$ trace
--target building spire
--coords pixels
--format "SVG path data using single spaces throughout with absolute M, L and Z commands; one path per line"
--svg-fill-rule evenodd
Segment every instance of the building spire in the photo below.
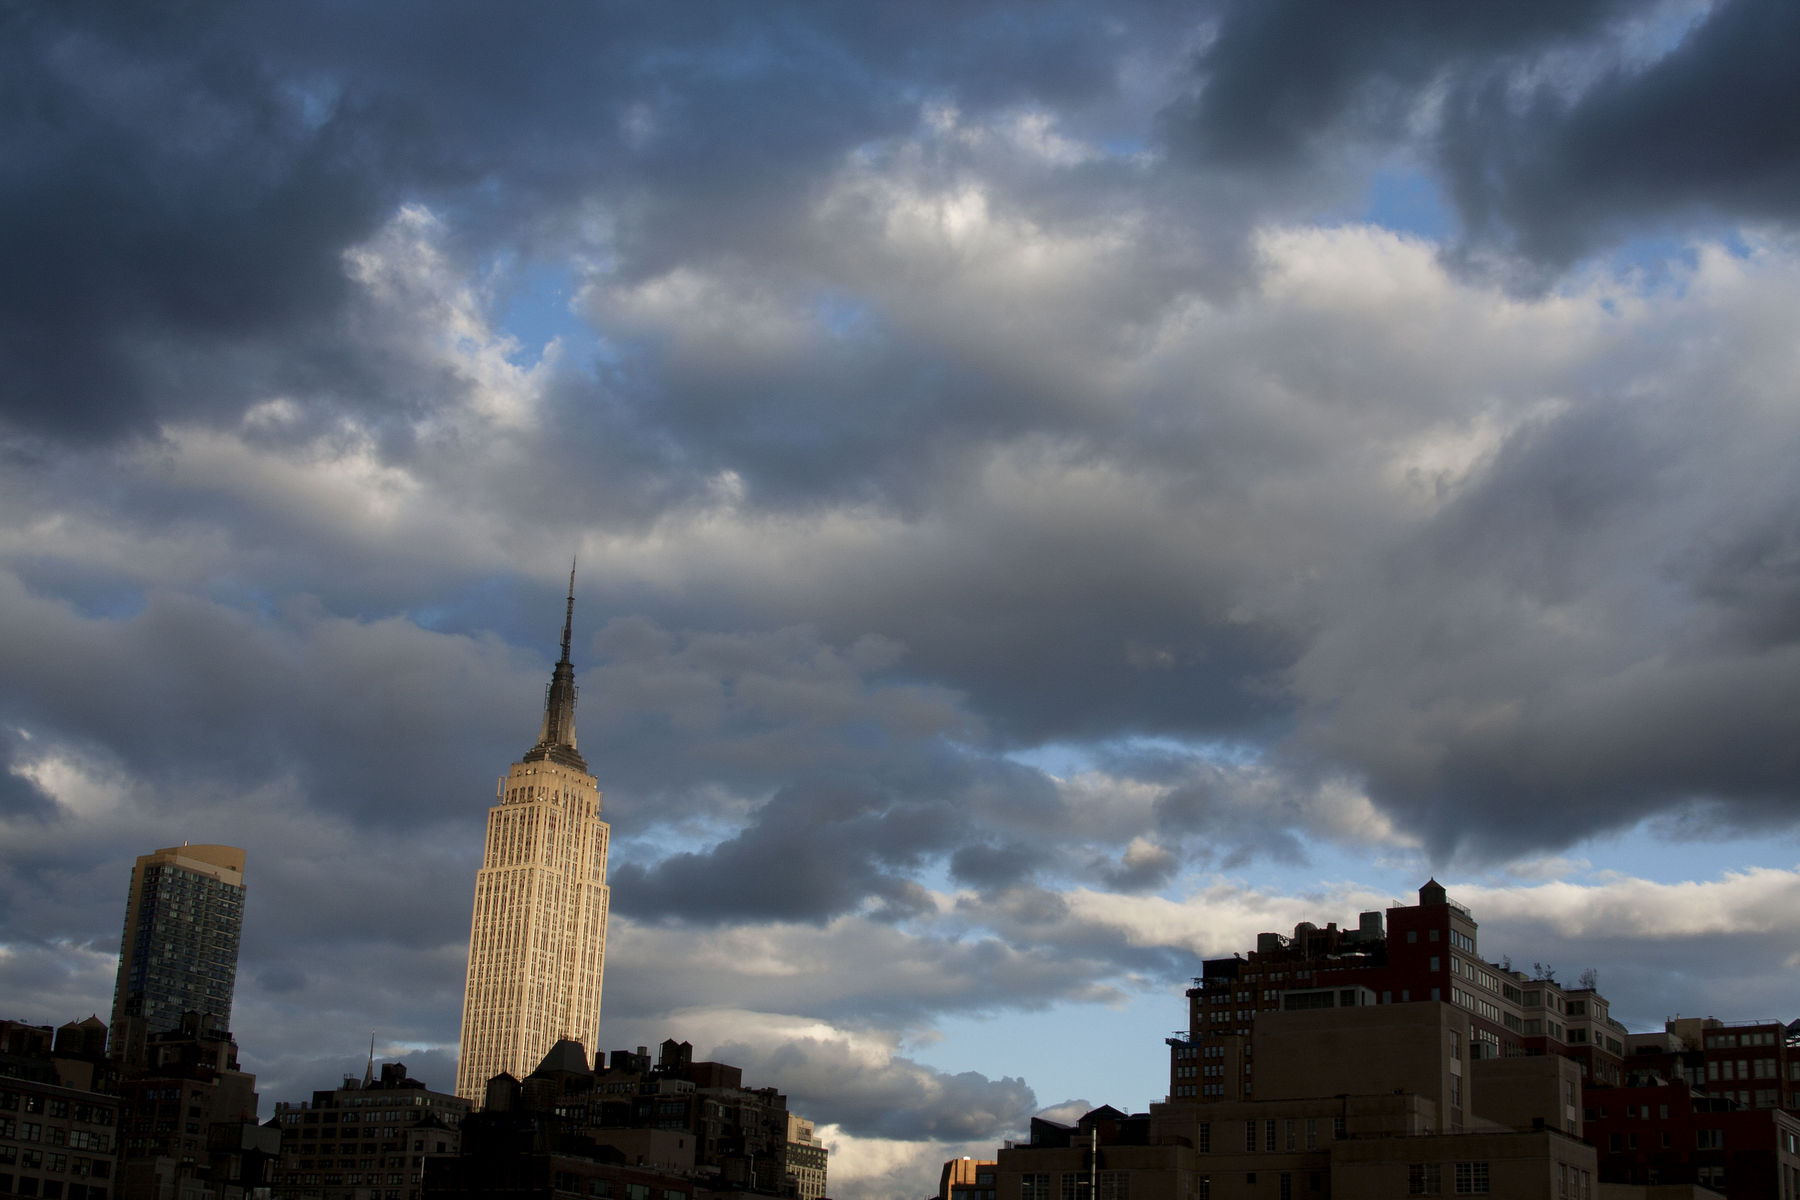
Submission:
M 570 575 L 564 627 L 561 646 L 561 657 L 559 662 L 565 664 L 570 663 L 570 652 L 572 632 L 572 619 L 574 596 L 574 583 L 576 567 L 576 559 L 572 555 L 571 571 Z
M 577 694 L 571 657 L 574 586 L 576 563 L 572 557 L 571 569 L 560 655 L 546 693 L 546 708 L 537 744 L 524 755 L 523 761 L 551 760 L 586 772 L 587 764 L 577 749 L 574 715 Z

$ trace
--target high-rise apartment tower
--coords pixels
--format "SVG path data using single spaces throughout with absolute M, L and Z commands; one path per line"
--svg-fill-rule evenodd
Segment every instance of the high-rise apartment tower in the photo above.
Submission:
M 456 1093 L 477 1105 L 483 1104 L 487 1080 L 503 1071 L 523 1080 L 561 1037 L 579 1041 L 590 1053 L 597 1040 L 609 899 L 606 875 L 609 828 L 600 818 L 601 794 L 577 748 L 574 715 L 577 693 L 570 656 L 574 574 L 572 569 L 560 659 L 554 668 L 538 741 L 498 784 L 497 802 L 488 815 L 483 863 L 477 877 L 472 917 Z
M 213 1015 L 217 1029 L 229 1028 L 243 911 L 245 850 L 213 844 L 181 845 L 138 857 L 133 870 L 124 923 L 113 1010 L 109 1054 L 129 1063 L 141 1060 L 147 1034 L 178 1028 L 186 1011 Z

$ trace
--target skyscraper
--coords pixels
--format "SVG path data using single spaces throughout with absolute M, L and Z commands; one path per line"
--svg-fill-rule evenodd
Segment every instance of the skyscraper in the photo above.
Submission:
M 110 1056 L 128 1062 L 140 1061 L 147 1034 L 176 1028 L 187 1011 L 213 1015 L 217 1028 L 229 1028 L 243 910 L 245 852 L 239 848 L 215 844 L 183 845 L 139 856 L 133 870 L 123 930 L 110 1037 Z
M 579 1041 L 590 1054 L 597 1039 L 609 898 L 606 875 L 609 828 L 599 817 L 602 795 L 577 748 L 574 715 L 577 693 L 570 656 L 574 574 L 572 568 L 560 657 L 549 685 L 539 739 L 498 783 L 497 802 L 488 815 L 483 863 L 477 877 L 472 917 L 456 1093 L 479 1106 L 488 1080 L 503 1071 L 523 1080 L 561 1037 Z

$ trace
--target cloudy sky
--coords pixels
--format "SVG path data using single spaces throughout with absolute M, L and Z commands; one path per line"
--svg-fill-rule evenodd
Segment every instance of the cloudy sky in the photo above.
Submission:
M 268 1107 L 359 1070 L 368 1045 L 450 1088 L 474 873 L 495 780 L 534 739 L 574 554 L 580 734 L 613 827 L 613 916 L 601 1048 L 681 1038 L 779 1088 L 825 1128 L 840 1197 L 923 1196 L 946 1155 L 991 1148 L 1046 1108 L 1159 1100 L 1189 977 L 1258 933 L 1402 901 L 1431 873 L 1477 913 L 1487 957 L 1592 969 L 1633 1029 L 1678 1013 L 1791 1018 L 1800 929 L 1800 73 L 1800 7 L 1781 0 L 1506 4 L 1034 3 L 0 5 L 0 1015 L 50 1023 L 107 1012 L 132 857 L 185 839 L 245 846 L 249 897 L 233 1026 Z

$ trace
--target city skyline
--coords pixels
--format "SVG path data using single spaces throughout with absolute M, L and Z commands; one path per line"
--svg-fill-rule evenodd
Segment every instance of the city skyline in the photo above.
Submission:
M 1330 9 L 1296 3 L 496 8 L 402 2 L 378 7 L 17 5 L 0 14 L 0 213 L 0 989 L 10 1017 L 48 1023 L 110 1013 L 125 883 L 136 855 L 187 840 L 244 847 L 251 866 L 231 1023 L 265 1100 L 297 1098 L 362 1069 L 369 1047 L 450 1091 L 491 780 L 529 742 L 571 554 L 582 566 L 569 678 L 611 833 L 603 1051 L 679 1038 L 783 1092 L 820 1127 L 840 1200 L 927 1192 L 946 1158 L 989 1153 L 1041 1111 L 1158 1099 L 1198 962 L 1304 920 L 1387 908 L 1432 875 L 1481 914 L 1483 952 L 1598 975 L 1615 1017 L 1638 1030 L 1678 1015 L 1785 1019 L 1800 942 L 1800 421 L 1793 314 L 1800 306 L 1799 8 L 1769 0 Z

